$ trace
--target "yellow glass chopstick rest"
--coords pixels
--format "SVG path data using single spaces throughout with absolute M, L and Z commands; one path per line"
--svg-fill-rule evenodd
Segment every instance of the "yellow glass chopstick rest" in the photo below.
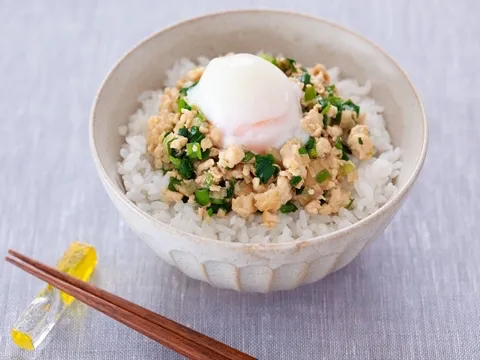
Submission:
M 44 290 L 39 293 L 27 307 L 23 313 L 17 320 L 12 328 L 11 336 L 15 344 L 21 348 L 28 350 L 33 350 L 38 347 L 48 334 L 66 309 L 70 306 L 75 299 L 71 296 L 47 284 Z M 83 281 L 89 281 L 97 263 L 97 256 L 95 248 L 90 245 L 78 242 L 73 242 L 57 263 L 57 269 Z

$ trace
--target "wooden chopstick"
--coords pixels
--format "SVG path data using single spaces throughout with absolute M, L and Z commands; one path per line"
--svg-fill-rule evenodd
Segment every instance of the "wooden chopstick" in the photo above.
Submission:
M 73 296 L 80 301 L 100 311 L 118 321 L 183 355 L 193 359 L 204 359 L 219 360 L 223 359 L 250 360 L 255 358 L 248 355 L 173 321 L 129 301 L 77 279 L 10 249 L 9 254 L 14 257 L 7 257 L 6 260 L 27 272 L 49 283 L 55 287 Z

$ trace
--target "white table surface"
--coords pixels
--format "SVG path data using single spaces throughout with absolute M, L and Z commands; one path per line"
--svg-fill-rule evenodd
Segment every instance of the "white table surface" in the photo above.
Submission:
M 437 0 L 292 1 L 288 0 L 264 1 L 122 1 L 0 0 L 0 213 L 0 256 L 11 247 L 52 264 L 74 238 L 95 244 L 101 257 L 94 283 L 262 359 L 480 359 L 480 159 L 480 3 L 476 0 L 441 1 Z M 110 202 L 97 177 L 90 156 L 87 132 L 88 113 L 95 93 L 108 69 L 125 51 L 151 33 L 177 21 L 208 12 L 241 7 L 272 7 L 309 12 L 334 20 L 353 29 L 384 47 L 409 73 L 422 95 L 429 119 L 431 140 L 425 168 L 411 196 L 384 235 L 348 266 L 321 282 L 292 291 L 265 295 L 223 291 L 190 279 L 161 261 L 128 229 Z M 46 345 L 32 355 L 14 348 L 8 332 L 17 315 L 44 285 L 6 263 L 0 261 L 0 360 L 45 359 L 179 359 L 178 355 L 92 310 L 78 305 L 56 326 Z

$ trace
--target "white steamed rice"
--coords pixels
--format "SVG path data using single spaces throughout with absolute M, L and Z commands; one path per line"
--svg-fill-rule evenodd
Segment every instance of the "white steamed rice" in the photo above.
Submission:
M 261 216 L 252 215 L 246 220 L 232 212 L 225 218 L 212 217 L 206 220 L 200 219 L 192 205 L 179 202 L 171 206 L 161 201 L 162 191 L 168 185 L 168 176 L 164 176 L 161 171 L 153 171 L 146 152 L 147 119 L 157 113 L 161 91 L 149 91 L 140 95 L 139 100 L 141 107 L 128 119 L 128 125 L 119 127 L 119 133 L 125 137 L 125 143 L 120 150 L 121 160 L 118 164 L 118 173 L 122 176 L 127 197 L 141 209 L 159 220 L 182 230 L 208 238 L 225 241 L 247 243 L 283 242 L 308 239 L 315 236 L 322 235 L 347 227 L 371 214 L 382 206 L 398 190 L 392 181 L 401 172 L 401 149 L 393 147 L 382 116 L 383 107 L 375 103 L 374 99 L 367 97 L 371 87 L 369 81 L 361 87 L 355 79 L 339 79 L 339 68 L 333 68 L 329 70 L 331 82 L 335 84 L 339 94 L 345 98 L 350 98 L 361 107 L 362 112 L 366 112 L 366 122 L 369 128 L 372 140 L 377 151 L 376 156 L 370 160 L 360 162 L 352 157 L 358 169 L 358 179 L 355 183 L 353 195 L 355 199 L 352 210 L 341 209 L 338 216 L 316 215 L 311 217 L 303 210 L 288 214 L 280 214 L 280 220 L 276 227 L 270 230 L 261 224 Z M 165 87 L 174 86 L 178 78 L 198 64 L 206 65 L 209 60 L 203 57 L 197 59 L 197 64 L 185 59 L 178 61 L 167 73 Z

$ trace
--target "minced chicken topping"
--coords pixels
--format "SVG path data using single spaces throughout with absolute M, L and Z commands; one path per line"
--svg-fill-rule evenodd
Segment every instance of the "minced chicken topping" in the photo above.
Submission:
M 243 146 L 237 145 L 222 148 L 222 133 L 205 118 L 200 110 L 189 105 L 184 98 L 188 89 L 196 85 L 203 73 L 202 66 L 192 70 L 178 81 L 175 88 L 166 88 L 162 96 L 158 114 L 148 120 L 147 152 L 151 157 L 153 167 L 167 173 L 170 180 L 163 197 L 164 202 L 173 203 L 181 201 L 198 205 L 198 214 L 203 218 L 215 215 L 223 218 L 230 210 L 245 218 L 261 212 L 263 224 L 272 228 L 278 221 L 278 212 L 287 213 L 296 211 L 302 206 L 308 214 L 334 215 L 343 207 L 348 209 L 354 201 L 350 192 L 357 177 L 355 165 L 349 158 L 351 154 L 361 160 L 371 159 L 374 149 L 365 120 L 365 115 L 354 102 L 339 97 L 334 86 L 329 84 L 329 76 L 323 64 L 318 64 L 311 68 L 304 68 L 293 59 L 261 55 L 283 71 L 304 93 L 301 103 L 304 116 L 301 122 L 302 129 L 311 136 L 305 144 L 294 138 L 285 143 L 280 149 L 272 148 L 263 154 L 256 154 Z

